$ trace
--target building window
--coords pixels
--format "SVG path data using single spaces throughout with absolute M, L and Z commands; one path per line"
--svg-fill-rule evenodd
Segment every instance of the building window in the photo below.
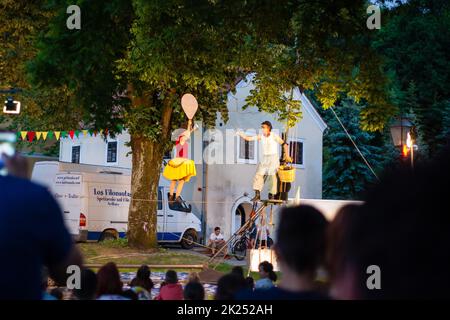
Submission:
M 242 159 L 249 160 L 253 160 L 255 156 L 254 153 L 254 141 L 245 141 L 245 140 L 241 138 L 240 141 L 240 152 L 239 157 Z
M 256 164 L 256 141 L 247 141 L 242 138 L 239 138 L 238 147 L 238 162 L 241 163 L 247 163 Z
M 107 163 L 116 163 L 117 161 L 117 141 L 111 141 L 107 142 Z
M 72 151 L 71 162 L 74 163 L 80 163 L 80 146 L 72 146 Z
M 303 145 L 303 141 L 290 141 L 289 144 L 289 153 L 293 160 L 293 164 L 300 166 L 304 166 L 304 162 L 303 149 L 304 151 Z
M 168 159 L 172 159 L 172 150 L 169 150 L 165 152 L 163 156 L 163 159 L 168 160 Z

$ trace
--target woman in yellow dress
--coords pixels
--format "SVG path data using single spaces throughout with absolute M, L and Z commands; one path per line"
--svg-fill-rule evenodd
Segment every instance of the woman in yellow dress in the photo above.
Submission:
M 188 159 L 188 141 L 190 138 L 191 133 L 197 129 L 196 127 L 192 127 L 192 123 L 190 119 L 188 122 L 188 129 L 183 132 L 176 140 L 176 154 L 175 158 L 170 160 L 164 169 L 163 175 L 166 179 L 171 180 L 169 198 L 169 207 L 172 209 L 183 209 L 182 200 L 180 197 L 184 184 L 190 180 L 190 178 L 196 176 L 196 168 L 193 160 Z

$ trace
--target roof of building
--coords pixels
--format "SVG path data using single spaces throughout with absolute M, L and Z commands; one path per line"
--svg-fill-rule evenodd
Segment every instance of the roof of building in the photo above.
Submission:
M 310 101 L 303 92 L 302 94 L 297 86 L 294 91 L 294 98 L 300 100 L 302 104 L 303 110 L 304 110 L 309 113 L 309 114 L 318 126 L 323 133 L 326 128 L 327 128 L 327 125 L 317 111 Z

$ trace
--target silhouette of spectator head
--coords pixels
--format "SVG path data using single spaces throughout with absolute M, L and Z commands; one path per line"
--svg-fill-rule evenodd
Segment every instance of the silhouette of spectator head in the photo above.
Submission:
M 448 287 L 450 283 L 450 252 L 448 248 L 450 244 L 450 203 L 448 199 L 448 183 L 450 179 L 450 151 L 448 148 L 434 160 L 416 164 L 414 170 L 408 167 L 398 168 L 385 172 L 377 185 L 368 192 L 365 203 L 351 220 L 349 231 L 345 237 L 345 267 L 339 275 L 342 280 L 336 290 L 336 298 L 357 299 L 397 299 L 450 298 Z M 373 266 L 379 270 L 379 287 L 375 277 L 377 272 Z
M 198 273 L 196 272 L 192 272 L 189 274 L 188 281 L 189 282 L 199 282 L 200 284 L 200 279 Z
M 274 271 L 273 265 L 269 262 L 268 261 L 264 261 L 260 263 L 258 269 L 259 269 L 259 273 L 261 278 L 268 278 L 272 281 L 274 282 L 277 280 L 277 276 Z
M 97 274 L 97 297 L 104 295 L 122 295 L 122 290 L 123 284 L 121 281 L 119 272 L 117 267 L 115 263 L 109 262 L 100 268 Z
M 333 282 L 335 275 L 339 273 L 339 270 L 343 268 L 344 256 L 344 237 L 348 232 L 352 219 L 357 215 L 361 205 L 355 204 L 347 204 L 340 208 L 328 227 L 326 235 L 326 251 L 325 262 L 330 282 Z
M 148 291 L 150 291 L 153 287 L 154 286 L 153 282 L 150 277 L 151 276 L 151 272 L 150 268 L 146 265 L 142 265 L 137 271 L 136 277 L 131 281 L 130 286 L 133 287 L 138 287 L 136 286 L 143 288 Z
M 184 299 L 187 300 L 204 300 L 205 296 L 205 292 L 203 286 L 200 282 L 191 282 L 187 283 L 184 289 Z
M 253 290 L 255 285 L 254 279 L 251 277 L 246 277 L 245 280 L 247 287 L 247 289 Z
M 230 273 L 223 276 L 219 279 L 217 287 L 215 296 L 215 300 L 234 300 L 236 293 L 245 288 L 245 282 L 242 277 L 234 273 Z
M 323 214 L 313 207 L 305 205 L 289 207 L 284 208 L 281 213 L 279 226 L 277 232 L 277 240 L 274 246 L 281 272 L 288 270 L 294 272 L 295 274 L 315 276 L 316 270 L 323 262 L 325 247 L 325 234 L 328 223 Z
M 81 270 L 80 288 L 78 289 L 73 289 L 73 293 L 77 299 L 82 300 L 90 300 L 95 298 L 96 291 L 97 285 L 97 276 L 93 270 L 89 269 L 85 269 L 85 268 Z
M 165 282 L 168 284 L 174 284 L 178 283 L 178 279 L 177 274 L 174 270 L 168 270 L 166 273 L 165 278 Z
M 244 278 L 244 272 L 242 267 L 240 266 L 234 266 L 231 271 L 231 273 L 235 274 L 243 278 Z

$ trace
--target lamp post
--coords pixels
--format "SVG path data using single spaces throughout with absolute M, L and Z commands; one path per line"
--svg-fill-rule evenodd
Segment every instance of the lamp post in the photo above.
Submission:
M 3 113 L 10 114 L 19 114 L 20 112 L 21 105 L 20 101 L 15 101 L 12 96 L 8 96 L 3 108 Z M 12 89 L 0 90 L 0 94 L 8 94 L 10 95 L 22 92 L 22 89 L 18 88 L 10 88 Z
M 411 167 L 414 168 L 414 135 L 413 130 L 414 126 L 408 117 L 400 116 L 394 122 L 390 127 L 390 131 L 393 143 L 395 147 L 399 148 L 405 158 L 406 157 L 409 149 L 410 153 L 411 163 Z

